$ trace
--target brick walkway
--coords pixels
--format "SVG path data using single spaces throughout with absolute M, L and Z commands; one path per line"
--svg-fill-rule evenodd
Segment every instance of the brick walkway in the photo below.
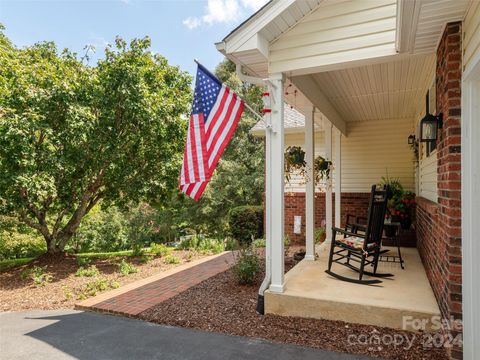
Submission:
M 123 286 L 122 287 L 99 295 L 76 304 L 75 309 L 91 310 L 116 314 L 127 316 L 135 316 L 153 306 L 164 301 L 217 274 L 226 270 L 232 266 L 234 260 L 232 253 L 221 253 L 223 254 L 213 256 L 180 266 L 139 281 Z

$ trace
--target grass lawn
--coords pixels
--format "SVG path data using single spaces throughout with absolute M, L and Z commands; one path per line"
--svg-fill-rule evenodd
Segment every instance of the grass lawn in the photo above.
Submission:
M 0 272 L 6 271 L 7 269 L 18 266 L 23 265 L 28 263 L 34 259 L 33 257 L 29 258 L 11 259 L 9 259 L 0 261 Z
M 76 254 L 76 257 L 80 258 L 101 259 L 105 259 L 119 257 L 129 257 L 133 256 L 133 250 L 123 250 L 125 251 L 107 252 L 98 252 L 82 253 Z M 24 265 L 36 258 L 30 257 L 28 258 L 11 259 L 1 260 L 0 263 L 0 272 L 5 271 L 14 267 Z M 144 252 L 148 255 L 150 248 L 144 248 Z M 170 249 L 172 252 L 175 248 L 171 247 Z

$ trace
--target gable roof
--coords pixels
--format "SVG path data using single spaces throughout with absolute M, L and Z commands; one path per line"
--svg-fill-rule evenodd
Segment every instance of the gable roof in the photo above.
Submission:
M 286 132 L 303 132 L 305 125 L 305 116 L 298 111 L 287 104 L 285 104 L 284 109 L 284 128 Z M 264 120 L 260 120 L 251 128 L 250 133 L 255 136 L 264 136 L 266 128 Z
M 365 65 L 373 61 L 386 62 L 393 60 L 400 55 L 407 56 L 414 54 L 433 54 L 446 23 L 463 19 L 471 0 L 406 1 L 402 0 L 271 0 L 258 11 L 228 34 L 222 41 L 216 44 L 218 50 L 235 63 L 243 66 L 244 71 L 251 75 L 264 78 L 270 73 L 287 73 L 290 77 Z
M 253 14 L 243 21 L 228 34 L 222 39 L 222 41 L 226 41 L 229 37 L 234 35 L 237 31 L 239 31 L 250 22 L 255 18 L 259 16 L 259 14 L 266 10 L 273 2 L 275 0 L 270 0 L 265 4 Z
M 218 50 L 235 63 L 244 65 L 246 72 L 252 75 L 261 77 L 267 74 L 268 52 L 269 44 L 294 26 L 306 15 L 316 8 L 323 0 L 270 0 L 264 6 L 234 29 L 221 41 L 215 44 Z

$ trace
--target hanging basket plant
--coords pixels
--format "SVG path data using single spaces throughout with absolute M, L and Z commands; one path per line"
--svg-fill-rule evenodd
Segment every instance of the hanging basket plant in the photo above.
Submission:
M 332 166 L 332 162 L 327 160 L 320 156 L 317 156 L 314 161 L 314 165 L 315 183 L 319 183 L 322 180 L 328 180 L 330 177 L 330 173 Z
M 290 146 L 286 148 L 285 154 L 284 167 L 285 177 L 288 183 L 290 181 L 292 173 L 297 173 L 302 176 L 306 176 L 306 169 L 305 152 L 298 146 Z
M 305 178 L 307 177 L 307 165 L 305 159 L 305 151 L 301 147 L 297 146 L 290 146 L 286 148 L 285 154 L 284 169 L 286 182 L 289 182 L 293 173 L 297 174 Z M 332 166 L 332 162 L 323 158 L 322 156 L 317 156 L 314 160 L 314 180 L 317 185 L 321 181 L 328 180 L 330 177 L 330 173 Z

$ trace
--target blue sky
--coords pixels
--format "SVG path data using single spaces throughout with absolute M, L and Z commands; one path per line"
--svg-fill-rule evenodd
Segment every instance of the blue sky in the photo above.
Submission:
M 82 55 L 86 44 L 94 45 L 97 50 L 91 61 L 103 56 L 103 49 L 107 43 L 112 43 L 117 35 L 127 39 L 149 35 L 152 40 L 152 50 L 165 56 L 171 64 L 176 65 L 193 74 L 195 70 L 193 59 L 197 58 L 207 67 L 212 69 L 222 60 L 222 56 L 215 48 L 214 43 L 220 40 L 242 21 L 265 3 L 266 0 L 131 0 L 76 1 L 66 0 L 46 1 L 0 0 L 0 23 L 6 26 L 6 33 L 16 46 L 22 47 L 46 40 L 55 42 L 59 48 L 68 48 Z

